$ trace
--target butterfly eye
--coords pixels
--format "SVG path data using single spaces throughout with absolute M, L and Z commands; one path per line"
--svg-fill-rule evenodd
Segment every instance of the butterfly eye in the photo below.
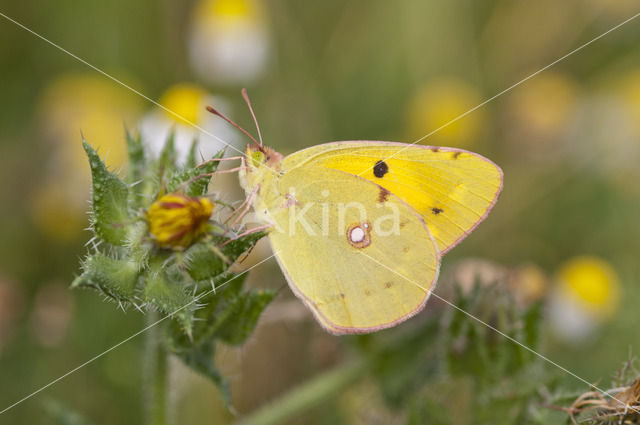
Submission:
M 259 151 L 255 151 L 251 153 L 252 165 L 255 167 L 257 167 L 263 163 L 264 159 L 265 156 L 263 152 Z

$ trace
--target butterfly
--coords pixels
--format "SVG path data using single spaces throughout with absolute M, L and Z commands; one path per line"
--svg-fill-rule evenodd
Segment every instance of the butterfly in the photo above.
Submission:
M 394 326 L 421 311 L 437 281 L 441 257 L 463 239 L 484 219 L 495 204 L 503 186 L 503 172 L 497 165 L 482 156 L 465 150 L 381 141 L 345 141 L 322 144 L 301 150 L 285 157 L 271 148 L 264 147 L 258 127 L 260 141 L 248 146 L 239 173 L 240 182 L 255 213 L 255 217 L 267 230 L 272 249 L 291 289 L 313 313 L 318 322 L 332 334 L 367 333 Z M 252 109 L 248 98 L 243 90 L 244 98 Z

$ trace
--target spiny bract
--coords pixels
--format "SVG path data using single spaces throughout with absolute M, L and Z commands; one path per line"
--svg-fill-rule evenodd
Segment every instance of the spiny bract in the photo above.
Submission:
M 228 401 L 229 397 L 225 383 L 212 364 L 216 339 L 235 345 L 243 343 L 253 330 L 261 313 L 276 294 L 271 291 L 245 291 L 242 286 L 247 273 L 234 274 L 229 268 L 241 255 L 249 250 L 265 234 L 257 232 L 237 239 L 210 217 L 215 205 L 206 197 L 211 179 L 224 153 L 220 152 L 210 161 L 197 165 L 195 141 L 184 166 L 177 166 L 173 137 L 169 137 L 159 158 L 150 158 L 140 139 L 127 133 L 129 160 L 127 176 L 121 179 L 107 168 L 95 150 L 83 139 L 83 146 L 88 156 L 93 180 L 91 226 L 94 236 L 89 242 L 90 252 L 82 262 L 82 273 L 73 282 L 72 287 L 92 287 L 124 308 L 131 305 L 142 311 L 157 311 L 172 318 L 164 327 L 166 347 L 190 366 L 217 383 Z M 165 207 L 169 201 L 175 210 L 167 212 Z

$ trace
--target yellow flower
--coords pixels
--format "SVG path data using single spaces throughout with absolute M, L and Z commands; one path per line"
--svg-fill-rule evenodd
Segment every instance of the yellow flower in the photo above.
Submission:
M 442 128 L 423 141 L 422 144 L 467 148 L 473 146 L 481 136 L 484 129 L 484 114 L 483 110 L 478 110 L 449 124 L 448 123 L 481 103 L 482 99 L 478 91 L 472 86 L 461 80 L 449 79 L 444 79 L 431 82 L 419 89 L 409 105 L 408 115 L 409 137 L 414 140 L 422 137 L 437 129 Z
M 201 6 L 209 9 L 204 13 L 208 13 L 211 16 L 224 17 L 227 19 L 242 19 L 248 17 L 250 17 L 256 13 L 252 4 L 245 0 L 218 0 L 216 1 L 207 3 Z
M 43 90 L 38 101 L 38 127 L 41 141 L 48 146 L 42 146 L 47 160 L 42 164 L 43 172 L 41 182 L 31 195 L 30 210 L 35 225 L 47 236 L 57 241 L 70 241 L 82 235 L 87 219 L 86 210 L 90 191 L 91 177 L 85 152 L 82 147 L 80 132 L 84 134 L 87 141 L 100 151 L 110 169 L 119 169 L 126 165 L 127 154 L 123 123 L 131 127 L 137 121 L 142 109 L 141 98 L 98 74 L 70 73 L 60 75 L 52 79 Z
M 196 124 L 200 121 L 200 115 L 204 113 L 204 107 L 207 100 L 208 94 L 205 89 L 196 84 L 186 83 L 180 83 L 169 88 L 162 96 L 159 103 L 163 105 L 173 113 L 166 112 L 170 118 L 187 125 Z
M 270 38 L 266 16 L 263 10 L 262 2 L 255 0 L 198 0 L 195 4 L 191 21 L 188 46 L 190 62 L 197 76 L 202 80 L 212 84 L 249 84 L 261 77 L 266 69 L 270 48 Z
M 619 279 L 614 269 L 606 262 L 599 258 L 591 256 L 580 256 L 570 260 L 561 267 L 558 273 L 558 280 L 562 291 L 569 296 L 585 310 L 596 317 L 605 318 L 614 312 L 619 300 Z
M 91 144 L 109 154 L 105 161 L 110 168 L 119 168 L 125 164 L 127 156 L 123 125 L 135 123 L 142 109 L 142 104 L 140 98 L 126 89 L 99 75 L 89 74 L 71 74 L 57 76 L 42 92 L 39 107 L 39 112 L 44 140 L 52 143 L 54 159 L 59 162 L 62 168 L 72 167 L 86 177 L 90 177 L 85 153 L 80 142 L 80 131 Z
M 189 197 L 183 194 L 173 193 L 163 196 L 152 204 L 147 213 L 147 218 L 150 232 L 155 238 L 160 247 L 169 248 L 187 247 L 206 231 L 207 222 L 213 210 L 213 204 L 205 197 Z
M 154 157 L 160 154 L 170 133 L 174 133 L 174 142 L 177 153 L 178 162 L 183 163 L 195 139 L 198 141 L 197 157 L 208 158 L 226 146 L 225 143 L 236 145 L 239 140 L 237 135 L 233 128 L 223 121 L 206 110 L 206 105 L 213 105 L 227 115 L 231 115 L 228 103 L 218 96 L 213 96 L 202 86 L 189 82 L 182 82 L 171 86 L 160 96 L 159 103 L 172 112 L 156 107 L 150 110 L 140 121 L 139 127 L 145 144 Z

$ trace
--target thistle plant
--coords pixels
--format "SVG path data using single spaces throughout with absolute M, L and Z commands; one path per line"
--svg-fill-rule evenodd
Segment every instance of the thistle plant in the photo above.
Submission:
M 462 290 L 458 285 L 450 303 L 458 308 L 437 307 L 423 316 L 422 320 L 400 331 L 350 337 L 352 355 L 346 361 L 300 385 L 239 421 L 235 425 L 277 425 L 293 419 L 330 400 L 333 416 L 331 423 L 364 423 L 361 418 L 368 418 L 366 423 L 421 424 L 549 424 L 548 409 L 541 409 L 540 388 L 553 387 L 557 376 L 554 371 L 546 368 L 542 359 L 512 340 L 519 341 L 535 349 L 539 344 L 542 305 L 538 302 L 526 305 L 516 303 L 504 282 L 483 282 L 479 280 L 471 290 Z M 490 323 L 513 340 L 508 339 L 487 327 L 485 323 Z
M 217 344 L 240 345 L 249 337 L 265 307 L 274 299 L 275 292 L 244 289 L 245 273 L 235 273 L 232 268 L 265 234 L 261 232 L 249 233 L 225 227 L 219 211 L 231 207 L 207 193 L 225 152 L 197 164 L 195 142 L 183 166 L 177 164 L 173 138 L 169 137 L 159 157 L 151 158 L 139 138 L 126 133 L 129 156 L 128 174 L 123 179 L 108 169 L 96 151 L 83 140 L 93 178 L 90 251 L 82 262 L 82 272 L 71 286 L 93 288 L 123 308 L 135 308 L 144 313 L 148 321 L 145 359 L 146 423 L 155 425 L 168 424 L 168 355 L 172 355 L 217 385 L 224 399 L 230 406 L 230 395 L 224 378 L 217 370 L 213 361 Z M 550 423 L 551 407 L 576 399 L 571 407 L 557 409 L 573 418 L 590 414 L 602 423 L 629 423 L 629 410 L 620 410 L 610 399 L 593 392 L 572 398 L 556 386 L 557 375 L 545 372 L 541 360 L 514 340 L 532 348 L 538 345 L 541 317 L 541 303 L 519 308 L 503 285 L 475 285 L 471 293 L 457 292 L 449 313 L 428 315 L 422 323 L 398 334 L 368 335 L 350 338 L 354 359 L 316 376 L 238 422 L 244 424 L 278 424 L 342 393 L 358 394 L 358 385 L 377 384 L 383 405 L 373 415 L 401 417 L 403 423 L 449 423 L 461 410 L 470 412 L 469 423 Z M 638 381 L 625 380 L 618 383 L 617 398 L 638 406 Z M 65 408 L 53 403 L 47 407 L 54 417 L 68 416 Z M 513 340 L 503 339 L 485 326 L 490 322 Z M 342 414 L 348 418 L 350 410 L 342 407 Z M 483 322 L 469 319 L 478 316 Z
M 208 195 L 209 185 L 224 155 L 223 151 L 198 165 L 196 161 L 196 141 L 192 146 L 184 166 L 178 166 L 173 137 L 169 137 L 158 159 L 150 157 L 139 137 L 126 133 L 129 161 L 127 176 L 121 178 L 107 168 L 97 152 L 83 139 L 83 145 L 89 160 L 93 183 L 90 229 L 95 235 L 89 242 L 90 251 L 82 262 L 82 273 L 73 281 L 72 288 L 93 288 L 123 308 L 136 308 L 148 317 L 149 327 L 146 352 L 147 422 L 154 424 L 166 424 L 167 354 L 175 355 L 191 368 L 211 379 L 219 387 L 225 401 L 231 401 L 224 378 L 217 371 L 213 362 L 216 345 L 219 341 L 232 345 L 242 344 L 252 332 L 262 311 L 276 295 L 273 291 L 246 290 L 242 287 L 247 273 L 236 274 L 231 268 L 265 233 L 257 232 L 240 237 L 214 218 L 220 216 L 218 210 L 230 207 Z

